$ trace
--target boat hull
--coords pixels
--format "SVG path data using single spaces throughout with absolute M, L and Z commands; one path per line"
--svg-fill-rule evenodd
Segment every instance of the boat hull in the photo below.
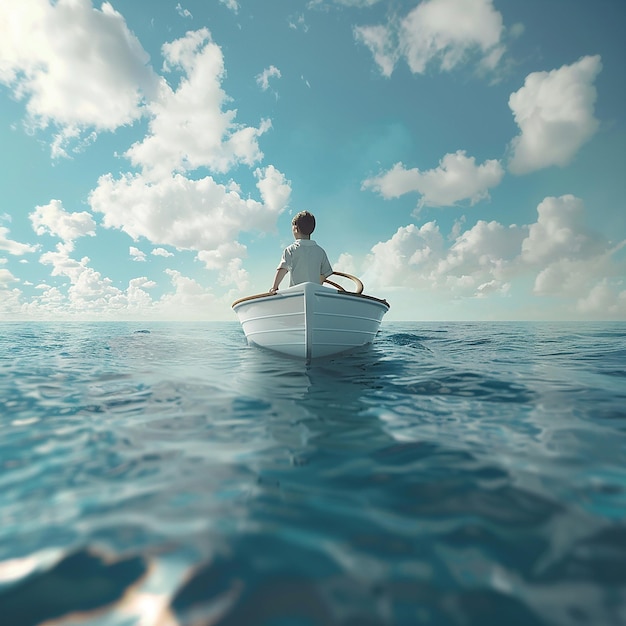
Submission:
M 271 295 L 267 294 L 245 298 L 234 303 L 233 307 L 249 342 L 290 356 L 306 359 L 318 358 L 335 354 L 371 343 L 378 332 L 383 316 L 389 309 L 388 303 L 373 297 L 339 291 L 335 289 L 309 282 L 294 286 Z

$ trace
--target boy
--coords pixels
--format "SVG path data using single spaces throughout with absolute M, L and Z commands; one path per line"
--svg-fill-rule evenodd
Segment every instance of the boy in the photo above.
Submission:
M 275 294 L 281 282 L 287 273 L 290 272 L 290 286 L 309 281 L 323 284 L 324 279 L 330 276 L 333 272 L 325 251 L 309 237 L 316 227 L 315 218 L 309 211 L 301 211 L 292 219 L 292 231 L 296 241 L 284 250 L 279 267 L 278 266 L 270 293 Z

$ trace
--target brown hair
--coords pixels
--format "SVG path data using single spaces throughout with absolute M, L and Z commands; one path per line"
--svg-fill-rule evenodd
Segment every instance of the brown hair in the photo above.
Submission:
M 316 224 L 314 215 L 307 211 L 301 211 L 295 215 L 292 221 L 292 225 L 295 225 L 298 229 L 303 235 L 308 236 L 314 231 Z

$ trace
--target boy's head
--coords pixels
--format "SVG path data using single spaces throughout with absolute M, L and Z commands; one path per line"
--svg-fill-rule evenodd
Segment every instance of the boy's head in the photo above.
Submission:
M 307 237 L 311 235 L 314 230 L 316 225 L 315 218 L 310 212 L 306 211 L 301 211 L 295 215 L 292 221 L 292 226 L 296 228 L 301 234 Z

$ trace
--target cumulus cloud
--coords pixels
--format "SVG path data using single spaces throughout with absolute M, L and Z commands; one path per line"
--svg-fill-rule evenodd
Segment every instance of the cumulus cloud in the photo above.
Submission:
M 508 291 L 512 263 L 517 255 L 525 232 L 517 226 L 505 227 L 494 221 L 490 222 L 480 221 L 470 229 L 458 235 L 450 246 L 435 221 L 431 221 L 418 228 L 415 224 L 399 228 L 390 240 L 375 245 L 368 259 L 366 272 L 367 280 L 375 285 L 432 288 L 464 296 L 483 296 L 488 286 L 490 291 Z
M 56 154 L 63 154 L 66 144 L 79 136 L 82 129 L 111 130 L 133 122 L 141 116 L 144 97 L 152 97 L 158 80 L 148 64 L 149 58 L 134 35 L 130 32 L 122 16 L 106 1 L 98 11 L 89 0 L 60 0 L 53 4 L 46 0 L 22 0 L 16 3 L 5 2 L 0 5 L 0 82 L 12 89 L 15 97 L 27 101 L 28 124 L 36 128 L 56 127 L 59 132 L 55 140 Z
M 263 202 L 270 212 L 276 215 L 282 212 L 288 205 L 291 193 L 291 186 L 289 180 L 288 182 L 283 173 L 273 166 L 270 165 L 264 168 L 257 168 L 254 173 L 257 180 L 257 185 Z
M 100 178 L 97 188 L 90 194 L 90 202 L 94 211 L 104 213 L 103 224 L 106 228 L 120 229 L 135 240 L 145 238 L 154 244 L 171 246 L 176 248 L 207 252 L 222 250 L 225 242 L 234 242 L 241 231 L 267 231 L 273 229 L 277 217 L 286 207 L 292 190 L 282 174 L 271 165 L 264 169 L 256 169 L 257 183 L 262 202 L 241 196 L 238 190 L 215 182 L 213 178 L 207 177 L 197 180 L 191 180 L 179 174 L 153 182 L 146 180 L 140 175 L 127 174 L 116 180 L 110 174 Z M 229 258 L 232 275 L 234 266 Z
M 8 269 L 0 267 L 0 290 L 7 287 L 10 283 L 19 282 L 18 280 Z
M 19 256 L 32 252 L 35 252 L 39 246 L 22 243 L 9 239 L 9 229 L 5 227 L 0 226 L 0 249 L 5 251 L 12 255 Z
M 46 233 L 60 238 L 65 242 L 71 242 L 83 236 L 94 236 L 96 225 L 90 213 L 85 211 L 69 213 L 65 210 L 61 201 L 54 199 L 48 204 L 36 207 L 35 211 L 29 215 L 34 231 L 40 236 Z
M 151 295 L 146 291 L 156 287 L 156 283 L 146 277 L 138 277 L 130 280 L 126 291 L 122 296 L 124 303 L 124 307 L 129 314 L 141 312 L 147 313 L 154 304 Z
M 241 163 L 251 166 L 263 157 L 257 139 L 271 127 L 271 123 L 263 119 L 258 128 L 235 123 L 236 110 L 222 110 L 228 99 L 220 85 L 225 71 L 221 48 L 213 42 L 207 29 L 189 32 L 182 38 L 163 45 L 162 50 L 165 61 L 164 70 L 180 69 L 184 74 L 175 90 L 163 80 L 160 84 L 159 96 L 147 106 L 151 116 L 148 134 L 143 140 L 132 145 L 125 155 L 136 167 L 141 168 L 144 175 L 156 179 L 166 176 L 173 172 L 184 172 L 203 167 L 222 174 L 235 165 Z
M 104 312 L 113 305 L 115 309 L 116 300 L 120 297 L 121 293 L 119 289 L 113 286 L 111 279 L 104 277 L 98 271 L 88 266 L 90 260 L 87 256 L 77 260 L 70 257 L 72 246 L 65 244 L 58 244 L 55 250 L 44 253 L 39 260 L 43 264 L 52 266 L 51 275 L 69 278 L 70 284 L 67 293 L 67 303 L 70 312 Z
M 82 257 L 79 261 L 70 257 L 71 249 L 67 244 L 59 243 L 55 250 L 43 254 L 40 260 L 42 264 L 52 266 L 51 275 L 68 279 L 69 287 L 65 289 L 43 283 L 35 287 L 40 294 L 26 303 L 21 302 L 21 292 L 16 289 L 10 290 L 0 288 L 0 312 L 7 318 L 55 319 L 59 316 L 80 319 L 160 319 L 183 320 L 207 319 L 219 315 L 224 306 L 224 301 L 215 297 L 211 289 L 202 286 L 196 281 L 174 270 L 165 270 L 172 287 L 159 298 L 153 298 L 149 292 L 157 287 L 156 282 L 144 276 L 130 279 L 127 288 L 119 288 L 113 285 L 111 280 L 90 266 L 90 258 Z
M 256 76 L 256 81 L 260 88 L 265 92 L 269 87 L 269 82 L 270 78 L 281 78 L 281 74 L 280 70 L 273 65 L 270 65 L 269 67 L 263 70 L 260 74 Z
M 522 257 L 528 265 L 546 264 L 563 259 L 577 259 L 584 260 L 598 255 L 607 249 L 606 240 L 599 234 L 586 228 L 584 204 L 582 200 L 570 194 L 559 197 L 547 197 L 537 206 L 538 220 L 530 226 L 528 235 L 522 243 Z
M 626 288 L 621 290 L 617 290 L 610 284 L 608 280 L 604 279 L 594 286 L 586 297 L 579 299 L 577 306 L 578 310 L 583 314 L 595 316 L 602 318 L 610 317 L 613 318 L 624 318 L 626 315 Z M 626 287 L 622 282 L 621 287 Z
M 247 251 L 246 247 L 236 241 L 222 244 L 213 250 L 203 250 L 198 253 L 197 258 L 204 263 L 207 270 L 219 270 L 219 283 L 222 285 L 237 285 L 239 289 L 246 289 L 249 283 L 247 271 L 243 267 L 243 263 L 242 259 L 247 255 Z
M 510 292 L 513 279 L 522 279 L 516 283 L 531 282 L 534 296 L 564 297 L 573 303 L 571 312 L 592 313 L 613 317 L 626 314 L 625 263 L 618 258 L 617 252 L 626 246 L 626 241 L 612 243 L 586 225 L 582 200 L 567 194 L 559 198 L 547 197 L 537 207 L 537 221 L 529 225 L 504 225 L 494 221 L 479 221 L 469 229 L 454 234 L 450 243 L 433 220 L 419 227 L 413 224 L 399 228 L 389 240 L 380 242 L 373 247 L 363 267 L 365 280 L 376 288 L 400 287 L 444 292 L 451 296 L 482 298 L 494 293 L 505 295 Z
M 579 311 L 601 313 L 601 302 L 607 306 L 605 313 L 615 314 L 618 310 L 626 314 L 626 308 L 620 308 L 626 298 L 623 281 L 626 271 L 625 263 L 616 261 L 618 251 L 626 246 L 626 241 L 613 243 L 586 225 L 583 201 L 571 194 L 558 197 L 546 197 L 538 206 L 538 221 L 530 226 L 528 235 L 522 243 L 521 258 L 525 265 L 537 271 L 532 290 L 537 295 L 571 298 L 576 298 Z
M 421 195 L 418 206 L 452 206 L 464 200 L 469 200 L 472 205 L 490 196 L 488 190 L 501 182 L 504 172 L 499 160 L 489 160 L 480 165 L 476 164 L 474 157 L 468 157 L 463 150 L 455 153 L 445 155 L 437 168 L 421 172 L 418 168 L 406 169 L 402 163 L 397 163 L 391 170 L 376 177 L 364 180 L 363 189 L 372 189 L 385 198 L 394 198 L 409 193 L 415 192 Z
M 175 270 L 165 270 L 175 290 L 162 296 L 160 300 L 154 304 L 154 308 L 160 318 L 176 320 L 178 319 L 201 320 L 209 318 L 217 307 L 223 307 L 224 303 L 216 298 L 212 291 L 201 285 L 195 280 L 182 274 Z
M 594 115 L 594 106 L 596 98 L 595 79 L 601 69 L 601 59 L 598 55 L 582 57 L 578 62 L 547 72 L 536 72 L 527 76 L 523 87 L 509 97 L 509 106 L 520 129 L 520 133 L 510 144 L 511 157 L 508 170 L 516 174 L 522 174 L 554 165 L 563 166 L 570 162 L 581 146 L 589 140 L 598 129 L 599 124 Z
M 464 0 L 423 0 L 402 19 L 390 19 L 386 24 L 355 27 L 355 37 L 370 49 L 377 64 L 385 76 L 391 75 L 398 60 L 403 57 L 413 73 L 423 74 L 430 65 L 437 64 L 442 71 L 449 71 L 477 56 L 482 68 L 491 70 L 497 66 L 504 51 L 501 41 L 504 30 L 501 14 L 494 9 L 492 0 L 475 0 L 471 3 Z
M 8 289 L 8 283 L 3 282 L 2 277 L 3 273 L 0 270 L 0 317 L 4 320 L 15 320 L 22 321 L 23 319 L 21 314 L 22 308 L 22 293 L 18 288 Z M 9 276 L 8 282 L 12 282 Z
M 194 181 L 179 174 L 155 183 L 145 180 L 142 176 L 128 174 L 116 180 L 111 175 L 103 176 L 89 198 L 93 211 L 104 213 L 103 226 L 120 229 L 135 240 L 145 238 L 155 244 L 165 244 L 176 248 L 198 251 L 197 257 L 207 269 L 219 271 L 219 283 L 223 285 L 235 284 L 242 288 L 248 286 L 248 274 L 243 267 L 243 259 L 246 255 L 246 248 L 235 239 L 241 231 L 267 231 L 273 229 L 277 217 L 287 206 L 292 189 L 282 173 L 272 166 L 257 168 L 254 172 L 262 202 L 242 197 L 236 185 L 225 186 L 217 183 L 210 177 Z M 129 252 L 135 261 L 145 260 L 145 254 L 132 245 Z M 155 248 L 151 254 L 161 256 L 173 256 L 163 248 Z
M 152 250 L 151 254 L 154 256 L 171 257 L 175 255 L 161 247 L 157 247 Z
M 218 246 L 213 250 L 203 250 L 199 252 L 197 256 L 205 265 L 207 269 L 221 269 L 234 259 L 240 259 L 246 256 L 246 247 L 237 242 L 226 242 Z
M 334 270 L 355 275 L 357 274 L 356 263 L 353 255 L 346 253 L 341 253 L 336 262 L 332 263 L 332 266 Z
M 143 251 L 133 246 L 129 246 L 129 254 L 132 260 L 136 262 L 146 262 L 146 255 Z

